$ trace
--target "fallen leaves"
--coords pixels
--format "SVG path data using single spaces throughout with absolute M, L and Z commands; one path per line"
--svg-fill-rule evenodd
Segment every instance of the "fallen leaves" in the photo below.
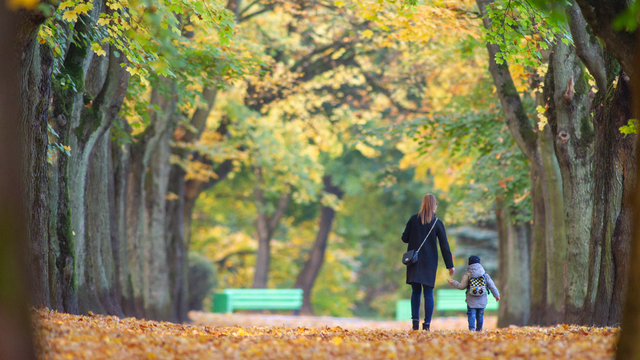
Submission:
M 37 338 L 37 348 L 42 359 L 204 359 L 208 358 L 259 359 L 317 359 L 340 358 L 371 359 L 421 359 L 425 357 L 443 359 L 475 358 L 480 359 L 546 359 L 550 358 L 577 359 L 612 358 L 619 332 L 618 328 L 597 328 L 561 325 L 548 328 L 536 328 L 530 327 L 489 330 L 479 333 L 457 330 L 419 331 L 332 327 L 300 327 L 296 328 L 272 326 L 258 327 L 224 327 L 194 326 L 107 316 L 78 316 L 37 309 L 34 315 Z

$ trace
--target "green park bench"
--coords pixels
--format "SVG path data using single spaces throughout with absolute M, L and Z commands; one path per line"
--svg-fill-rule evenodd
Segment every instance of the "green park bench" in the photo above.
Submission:
M 212 311 L 215 313 L 233 313 L 234 310 L 292 310 L 296 311 L 301 309 L 303 298 L 303 289 L 224 289 L 223 291 L 214 293 Z
M 435 310 L 440 311 L 466 311 L 467 309 L 466 298 L 465 291 L 456 289 L 439 289 L 436 293 L 436 303 Z M 485 310 L 489 311 L 498 309 L 498 303 L 492 295 L 488 295 L 487 305 Z
M 466 311 L 467 308 L 465 291 L 454 289 L 440 289 L 436 291 L 435 300 L 435 310 L 440 311 Z M 411 301 L 406 299 L 404 300 L 398 300 L 396 304 L 396 321 L 403 321 L 411 319 Z M 498 310 L 498 303 L 492 295 L 489 295 L 486 310 Z

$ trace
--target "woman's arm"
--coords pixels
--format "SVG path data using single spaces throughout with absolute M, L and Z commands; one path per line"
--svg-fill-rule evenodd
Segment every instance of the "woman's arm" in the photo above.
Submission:
M 452 256 L 446 234 L 445 228 L 441 221 L 437 220 L 440 222 L 437 226 L 437 235 L 441 251 L 441 253 L 447 269 L 451 269 L 454 268 Z
M 404 243 L 408 243 L 410 238 L 411 222 L 411 218 L 407 223 L 404 231 L 401 238 Z

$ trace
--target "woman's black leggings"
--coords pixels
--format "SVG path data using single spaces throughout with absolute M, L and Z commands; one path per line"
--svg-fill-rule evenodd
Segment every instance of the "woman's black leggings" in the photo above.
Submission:
M 411 304 L 412 312 L 412 320 L 419 320 L 419 315 L 420 301 L 422 289 L 424 289 L 425 305 L 425 314 L 424 323 L 430 324 L 434 308 L 433 287 L 428 286 L 423 284 L 413 283 L 411 284 L 412 288 Z

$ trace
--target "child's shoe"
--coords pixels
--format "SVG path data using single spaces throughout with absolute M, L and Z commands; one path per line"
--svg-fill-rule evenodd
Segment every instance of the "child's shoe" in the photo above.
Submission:
M 412 330 L 419 330 L 419 320 L 412 320 L 412 326 L 413 324 Z
M 430 331 L 430 323 L 428 323 L 424 322 L 423 325 L 423 330 L 426 331 Z

